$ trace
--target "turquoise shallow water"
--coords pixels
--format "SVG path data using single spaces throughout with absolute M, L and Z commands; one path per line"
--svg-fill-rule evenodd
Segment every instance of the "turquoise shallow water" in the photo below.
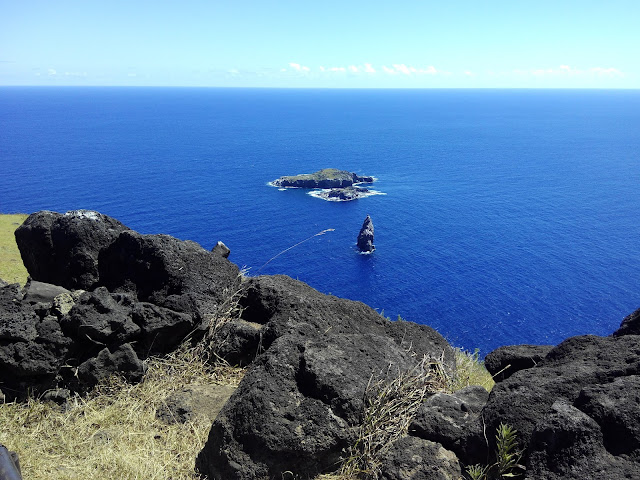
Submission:
M 144 233 L 164 233 L 197 241 L 209 249 L 220 239 L 232 249 L 231 259 L 254 274 L 284 273 L 304 281 L 323 292 L 363 301 L 392 318 L 401 317 L 433 326 L 458 345 L 485 353 L 504 343 L 557 343 L 571 334 L 610 334 L 626 315 L 640 306 L 640 91 L 548 90 L 259 90 L 131 88 L 0 88 L 0 212 L 26 212 L 86 208 L 99 210 Z M 375 188 L 386 194 L 347 203 L 324 202 L 299 190 L 280 191 L 266 184 L 281 175 L 309 172 L 331 166 L 378 177 Z M 376 228 L 376 252 L 366 257 L 355 250 L 357 232 L 368 213 Z M 308 238 L 312 238 L 268 262 L 273 256 Z M 336 229 L 321 236 L 312 236 L 328 228 Z

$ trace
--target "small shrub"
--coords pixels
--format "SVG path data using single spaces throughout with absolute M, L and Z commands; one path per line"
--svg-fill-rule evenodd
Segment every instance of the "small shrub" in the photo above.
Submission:
M 466 471 L 471 480 L 490 480 L 506 478 L 517 478 L 524 472 L 525 468 L 520 462 L 522 458 L 522 450 L 518 449 L 517 435 L 517 431 L 509 425 L 501 423 L 497 429 L 496 436 L 496 462 L 488 466 L 472 465 L 467 467 Z

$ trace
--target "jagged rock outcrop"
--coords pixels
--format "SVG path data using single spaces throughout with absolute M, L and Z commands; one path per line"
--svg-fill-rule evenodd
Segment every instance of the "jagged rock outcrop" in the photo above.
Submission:
M 68 289 L 82 289 L 89 290 L 99 285 L 98 258 L 99 253 L 116 239 L 121 232 L 128 230 L 121 222 L 97 212 L 86 210 L 75 210 L 64 214 L 48 211 L 40 211 L 29 216 L 14 233 L 23 262 L 31 277 L 35 280 L 64 287 Z
M 144 371 L 142 360 L 153 354 L 160 354 L 172 351 L 188 335 L 198 327 L 198 322 L 193 316 L 136 300 L 131 294 L 110 293 L 102 286 L 92 292 L 61 293 L 48 303 L 42 302 L 32 303 L 30 289 L 36 287 L 38 292 L 45 290 L 56 291 L 57 287 L 32 281 L 22 290 L 15 284 L 0 288 L 0 387 L 9 399 L 22 399 L 29 393 L 36 395 L 50 389 L 62 387 L 75 391 L 83 391 L 95 385 L 100 379 L 117 372 L 132 381 L 140 380 Z
M 84 391 L 109 374 L 118 372 L 133 381 L 139 380 L 143 373 L 143 361 L 149 355 L 170 352 L 188 336 L 201 336 L 222 305 L 240 285 L 239 269 L 218 252 L 208 252 L 194 242 L 182 241 L 163 235 L 142 235 L 130 230 L 116 220 L 98 213 L 83 210 L 60 214 L 53 212 L 39 212 L 28 217 L 24 224 L 16 230 L 16 240 L 31 277 L 23 292 L 16 286 L 3 286 L 0 302 L 0 385 L 9 398 L 22 398 L 28 393 L 37 394 L 49 388 L 63 387 L 75 391 Z M 57 284 L 46 283 L 37 279 L 49 279 Z
M 624 318 L 619 329 L 614 332 L 612 336 L 635 335 L 640 335 L 640 308 L 631 314 Z
M 525 480 L 580 480 L 588 478 L 599 479 L 624 480 L 638 478 L 638 463 L 628 461 L 612 454 L 604 447 L 601 426 L 592 418 L 580 410 L 561 400 L 552 403 L 547 417 L 541 418 L 532 435 L 530 442 Z
M 625 335 L 615 337 L 580 336 L 570 338 L 550 350 L 546 356 L 533 367 L 518 371 L 495 385 L 483 413 L 488 431 L 494 432 L 499 423 L 508 423 L 518 430 L 518 438 L 525 451 L 528 478 L 585 478 L 583 474 L 587 469 L 623 472 L 606 478 L 631 478 L 623 475 L 638 471 L 638 423 L 629 420 L 631 410 L 640 415 L 640 398 L 635 392 L 625 398 L 621 391 L 621 385 L 634 386 L 640 372 L 640 335 Z M 614 445 L 625 445 L 624 451 Z M 630 425 L 626 429 L 619 425 Z
M 375 179 L 370 176 L 360 176 L 352 172 L 330 168 L 315 172 L 311 174 L 303 174 L 292 176 L 284 176 L 277 179 L 272 182 L 273 185 L 279 187 L 289 187 L 315 189 L 316 188 L 328 189 L 349 187 L 356 183 L 372 183 Z
M 0 287 L 0 388 L 8 401 L 18 398 L 23 398 L 27 391 L 41 391 L 55 384 L 57 374 L 63 365 L 72 345 L 72 341 L 64 335 L 57 318 L 41 307 L 37 310 L 28 302 L 22 302 L 24 295 L 17 283 Z
M 230 250 L 222 241 L 218 241 L 216 245 L 213 247 L 212 252 L 221 256 L 225 258 L 228 258 L 230 254 Z
M 357 238 L 357 245 L 361 252 L 369 253 L 375 251 L 374 238 L 374 227 L 371 219 L 368 214 L 362 226 Z

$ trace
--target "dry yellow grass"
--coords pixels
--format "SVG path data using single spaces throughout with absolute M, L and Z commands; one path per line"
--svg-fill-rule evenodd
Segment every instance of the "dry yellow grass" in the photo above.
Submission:
M 0 405 L 0 442 L 19 454 L 23 478 L 31 480 L 58 479 L 62 480 L 117 479 L 192 480 L 201 478 L 194 471 L 195 458 L 205 443 L 212 422 L 200 419 L 184 424 L 167 425 L 156 418 L 156 411 L 170 392 L 195 384 L 238 384 L 244 371 L 223 366 L 210 367 L 193 354 L 192 350 L 183 349 L 167 358 L 150 360 L 144 382 L 133 386 L 115 377 L 86 397 L 75 397 L 66 411 L 55 405 L 33 400 L 20 404 L 15 403 Z
M 24 214 L 0 214 L 0 278 L 9 283 L 19 283 L 25 285 L 27 278 L 27 272 L 24 266 L 18 249 L 15 240 L 14 233 L 17 227 L 22 224 L 28 215 Z
M 468 386 L 475 385 L 479 385 L 490 392 L 495 384 L 493 378 L 485 367 L 483 362 L 479 360 L 477 352 L 470 353 L 460 349 L 455 349 L 456 365 L 456 374 L 452 380 L 451 390 L 456 391 Z

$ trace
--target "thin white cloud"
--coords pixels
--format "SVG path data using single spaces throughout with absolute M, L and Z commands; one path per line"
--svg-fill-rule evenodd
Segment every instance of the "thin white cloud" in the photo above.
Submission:
M 546 69 L 536 69 L 531 71 L 531 73 L 535 76 L 542 76 L 552 74 L 554 74 L 554 70 L 550 68 Z
M 310 72 L 310 67 L 304 66 L 300 64 L 291 62 L 289 65 L 290 67 L 299 72 L 306 73 Z
M 531 75 L 539 77 L 544 76 L 583 76 L 587 74 L 594 74 L 602 76 L 624 76 L 624 74 L 619 70 L 615 68 L 608 68 L 596 67 L 585 70 L 580 69 L 564 64 L 554 68 L 542 68 L 527 70 L 520 70 L 522 69 L 513 70 L 513 73 L 520 75 Z
M 358 67 L 354 65 L 350 65 L 348 68 L 350 72 L 354 73 L 358 73 L 359 72 L 359 68 Z
M 50 68 L 47 72 L 49 76 L 55 76 L 57 73 L 58 72 L 54 69 Z
M 375 68 L 373 68 L 372 64 L 368 63 L 365 63 L 364 66 L 364 72 L 372 74 L 377 72 L 376 71 Z
M 332 67 L 328 69 L 330 70 L 328 71 L 333 72 L 345 72 L 346 70 L 346 68 L 342 67 Z
M 408 67 L 404 64 L 393 64 L 394 69 L 398 72 L 407 75 L 411 75 L 411 71 L 409 67 Z
M 84 72 L 65 72 L 65 74 L 63 74 L 67 77 L 86 77 L 88 73 Z
M 590 71 L 599 75 L 616 76 L 624 76 L 623 72 L 615 68 L 609 68 L 595 67 L 590 69 Z

